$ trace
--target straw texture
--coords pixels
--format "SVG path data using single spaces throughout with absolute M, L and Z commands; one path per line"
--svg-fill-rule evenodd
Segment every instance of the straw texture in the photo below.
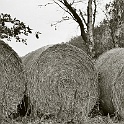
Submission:
M 48 48 L 44 51 L 35 59 L 35 57 L 32 59 L 34 60 L 32 64 L 27 64 L 27 75 L 29 80 L 28 87 L 28 91 L 30 95 L 31 99 L 36 105 L 43 113 L 55 113 L 58 119 L 59 118 L 65 120 L 74 118 L 75 119 L 79 119 L 79 116 L 88 116 L 88 114 L 94 106 L 97 100 L 98 96 L 97 75 L 96 71 L 92 62 L 89 56 L 84 52 L 78 48 L 74 46 L 67 44 L 58 44 Z M 26 65 L 25 62 L 24 65 Z
M 23 62 L 25 67 L 29 67 L 33 65 L 31 64 L 35 63 L 33 62 L 37 60 L 36 59 L 40 56 L 41 53 L 51 46 L 53 45 L 48 45 L 46 46 L 45 46 L 34 51 L 29 53 L 26 55 L 22 57 L 21 56 L 22 62 Z
M 24 76 L 22 63 L 21 60 L 13 49 L 8 45 L 1 40 L 0 41 L 0 111 L 5 115 L 10 113 L 14 111 L 16 111 L 17 104 L 20 102 L 23 96 L 23 93 L 25 89 L 25 80 Z
M 105 53 L 99 57 L 95 64 L 97 69 L 99 73 L 99 82 L 100 94 L 101 104 L 103 108 L 104 112 L 112 114 L 115 112 L 116 112 L 122 116 L 120 117 L 124 117 L 124 49 L 122 48 L 115 48 Z

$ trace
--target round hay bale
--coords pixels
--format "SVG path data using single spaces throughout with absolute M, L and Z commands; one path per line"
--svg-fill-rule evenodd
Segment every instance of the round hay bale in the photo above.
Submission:
M 57 117 L 66 120 L 66 119 L 78 117 L 80 115 L 88 116 L 88 114 L 94 106 L 97 100 L 98 96 L 97 75 L 96 71 L 92 62 L 90 58 L 85 52 L 74 46 L 66 44 L 60 44 L 50 47 L 43 52 L 41 54 L 33 64 L 34 65 L 30 66 L 31 69 L 28 68 L 28 75 L 27 75 L 29 80 L 28 87 L 28 91 L 31 97 L 31 99 L 36 105 L 43 113 L 55 113 Z
M 105 114 L 114 114 L 115 112 L 119 113 L 123 118 L 124 116 L 124 81 L 124 48 L 115 48 L 103 54 L 96 60 L 96 64 L 95 65 L 99 73 L 99 80 L 100 98 L 100 103 L 103 110 Z
M 53 45 L 48 45 L 46 46 L 45 46 L 34 51 L 29 53 L 26 55 L 22 57 L 21 56 L 22 62 L 23 62 L 25 67 L 29 67 L 30 68 L 34 62 L 35 60 L 36 62 L 36 60 L 40 55 L 41 53 L 51 46 Z
M 17 104 L 20 102 L 23 96 L 23 92 L 25 91 L 25 81 L 23 69 L 22 62 L 20 58 L 19 58 L 17 54 L 9 45 L 5 43 L 1 40 L 0 41 L 0 107 L 0 111 L 5 114 L 8 114 L 14 111 L 16 111 Z

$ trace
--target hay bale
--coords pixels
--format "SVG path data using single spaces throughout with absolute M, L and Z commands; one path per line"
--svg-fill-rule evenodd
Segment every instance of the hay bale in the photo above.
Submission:
M 109 113 L 110 114 L 114 114 L 115 112 L 119 113 L 123 118 L 124 116 L 124 81 L 124 49 L 122 48 L 115 48 L 105 53 L 98 58 L 95 65 L 99 73 L 99 83 L 100 93 L 100 97 L 101 103 L 100 101 L 101 106 L 104 111 L 105 114 Z
M 8 45 L 2 41 L 0 39 L 0 107 L 1 105 L 0 109 L 2 113 L 7 114 L 12 113 L 10 112 L 16 111 L 17 104 L 20 102 L 23 96 L 23 93 L 25 89 L 25 80 L 24 76 L 22 63 L 21 59 L 20 59 L 15 51 Z
M 32 66 L 33 62 L 37 60 L 36 59 L 40 56 L 41 53 L 51 46 L 53 45 L 48 45 L 46 46 L 45 46 L 34 51 L 29 53 L 26 55 L 22 57 L 21 56 L 22 62 L 23 62 L 25 67 L 29 67 Z
M 31 97 L 31 99 L 36 105 L 43 113 L 54 113 L 56 114 L 58 118 L 64 119 L 64 120 L 72 118 L 75 116 L 75 118 L 79 116 L 79 115 L 83 115 L 88 116 L 88 114 L 94 106 L 96 102 L 98 95 L 97 78 L 97 74 L 95 70 L 94 66 L 89 56 L 84 52 L 78 48 L 74 46 L 66 44 L 60 44 L 50 47 L 43 52 L 41 54 L 33 64 L 29 67 L 27 67 L 28 77 L 29 81 L 28 86 L 28 91 Z

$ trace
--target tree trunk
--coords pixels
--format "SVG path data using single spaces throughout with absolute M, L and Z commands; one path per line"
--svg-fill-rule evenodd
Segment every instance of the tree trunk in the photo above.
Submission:
M 91 55 L 91 53 L 90 53 L 90 49 L 89 49 L 89 41 L 87 40 L 87 34 L 85 33 L 85 28 L 84 28 L 84 25 L 80 17 L 72 7 L 72 6 L 67 2 L 67 0 L 64 0 L 64 4 L 69 10 L 71 12 L 76 22 L 79 24 L 80 30 L 81 31 L 81 36 L 83 40 L 84 45 L 86 46 L 86 52 Z M 91 17 L 92 17 L 92 14 Z M 93 9 L 91 8 L 91 9 Z M 92 7 L 92 6 L 91 6 Z
M 94 44 L 93 31 L 93 26 L 92 21 L 93 23 L 92 17 L 93 13 L 92 6 L 92 0 L 90 0 L 88 1 L 87 14 L 87 39 L 90 44 L 90 46 L 89 44 L 91 54 L 93 52 Z

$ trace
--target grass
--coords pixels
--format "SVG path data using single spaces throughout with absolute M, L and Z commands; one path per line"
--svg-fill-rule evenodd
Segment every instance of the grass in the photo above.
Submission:
M 67 121 L 60 122 L 55 118 L 51 119 L 47 119 L 46 120 L 45 115 L 40 118 L 37 117 L 33 118 L 30 117 L 18 118 L 15 120 L 4 119 L 1 124 L 124 124 L 124 121 L 122 120 L 118 121 L 118 120 L 114 118 L 110 118 L 109 114 L 108 116 L 97 116 L 93 118 L 88 117 L 84 119 L 77 122 L 70 121 L 66 122 Z

